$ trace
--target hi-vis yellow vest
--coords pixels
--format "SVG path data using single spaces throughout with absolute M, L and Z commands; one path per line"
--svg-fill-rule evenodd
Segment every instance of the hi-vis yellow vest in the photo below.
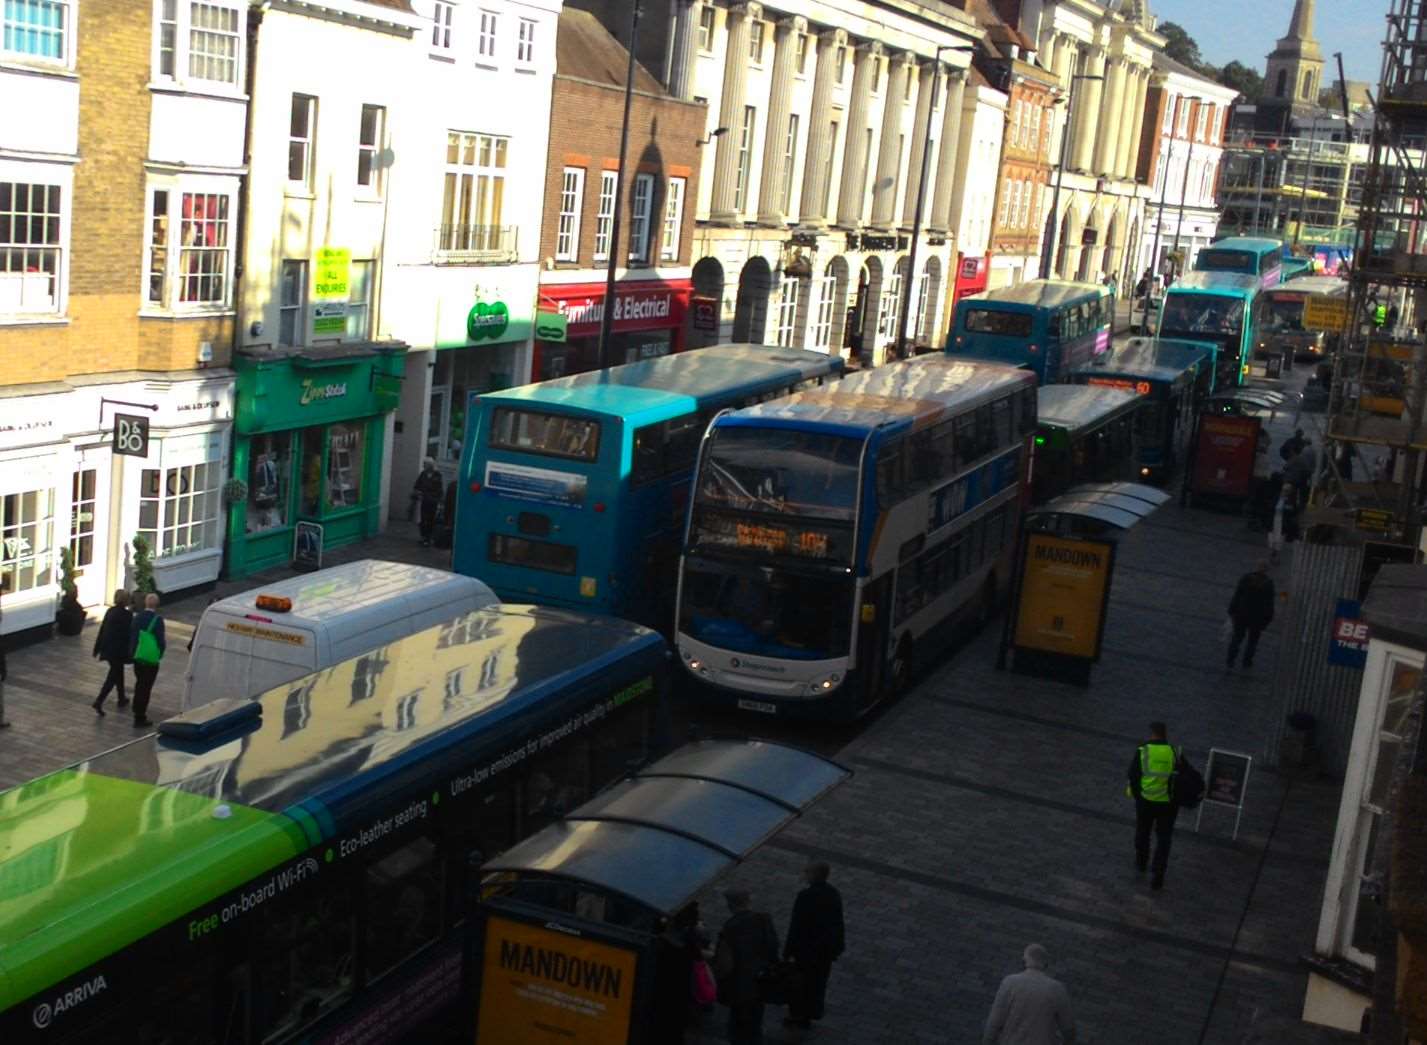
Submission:
M 1171 745 L 1160 743 L 1149 743 L 1139 747 L 1139 756 L 1141 772 L 1140 793 L 1144 800 L 1157 803 L 1166 803 L 1170 801 L 1170 782 L 1177 759 L 1177 752 Z

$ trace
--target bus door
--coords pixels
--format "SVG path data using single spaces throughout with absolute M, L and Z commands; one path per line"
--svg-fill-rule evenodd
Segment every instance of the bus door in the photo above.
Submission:
M 869 702 L 877 700 L 891 680 L 887 678 L 889 653 L 888 649 L 892 612 L 892 594 L 895 571 L 889 570 L 876 580 L 870 581 L 863 587 L 857 626 L 857 646 L 858 668 L 862 681 L 862 697 Z

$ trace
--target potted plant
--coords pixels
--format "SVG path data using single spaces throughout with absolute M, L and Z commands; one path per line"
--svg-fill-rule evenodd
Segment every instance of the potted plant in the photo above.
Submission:
M 133 554 L 132 571 L 132 589 L 137 594 L 157 593 L 157 589 L 154 581 L 152 551 L 146 539 L 141 536 L 136 536 L 132 543 Z
M 85 610 L 78 600 L 78 596 L 72 550 L 63 547 L 60 556 L 60 577 L 61 599 L 56 615 L 57 630 L 63 635 L 78 635 L 83 629 L 86 617 Z

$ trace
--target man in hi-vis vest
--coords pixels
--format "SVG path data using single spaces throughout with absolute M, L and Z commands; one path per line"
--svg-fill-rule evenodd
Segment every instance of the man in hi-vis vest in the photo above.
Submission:
M 1128 769 L 1129 792 L 1136 801 L 1136 822 L 1135 845 L 1137 870 L 1142 873 L 1150 864 L 1150 837 L 1152 828 L 1155 836 L 1155 846 L 1152 868 L 1152 889 L 1162 889 L 1178 808 L 1173 798 L 1173 780 L 1181 754 L 1167 742 L 1167 729 L 1163 722 L 1156 721 L 1149 724 L 1150 739 L 1136 750 Z

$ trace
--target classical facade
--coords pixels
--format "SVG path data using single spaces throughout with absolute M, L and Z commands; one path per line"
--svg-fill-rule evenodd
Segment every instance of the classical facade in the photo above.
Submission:
M 217 578 L 224 539 L 223 484 L 228 472 L 234 377 L 228 366 L 233 340 L 234 248 L 240 216 L 249 6 L 248 1 L 51 0 L 6 5 L 0 53 L 0 359 L 0 572 L 6 633 L 47 626 L 54 619 L 62 550 L 71 553 L 80 602 L 95 607 L 132 580 L 136 537 L 153 550 L 155 583 L 168 593 Z
M 952 306 L 962 297 L 988 289 L 992 259 L 991 248 L 997 198 L 1003 180 L 1001 163 L 1007 127 L 1008 95 L 992 86 L 980 70 L 972 67 L 964 94 L 951 203 L 950 227 L 956 247 L 948 306 L 942 313 L 937 341 L 942 344 L 953 319 Z
M 1149 268 L 1160 275 L 1191 270 L 1197 251 L 1217 238 L 1220 216 L 1217 190 L 1228 118 L 1237 93 L 1156 52 L 1154 56 L 1154 72 L 1148 96 L 1146 126 L 1138 157 L 1138 174 L 1151 193 L 1151 201 L 1133 272 L 1135 278 Z

